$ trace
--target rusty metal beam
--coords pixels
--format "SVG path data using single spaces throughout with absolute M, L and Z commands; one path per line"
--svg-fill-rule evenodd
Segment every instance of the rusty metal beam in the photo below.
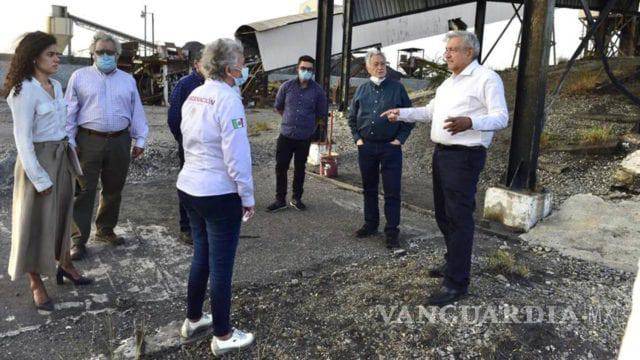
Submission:
M 334 0 L 318 0 L 318 8 L 316 46 L 316 81 L 320 84 L 329 98 L 330 90 L 331 54 L 332 44 L 333 16 Z M 321 141 L 326 141 L 326 130 L 327 118 L 321 120 L 316 140 Z
M 514 190 L 526 190 L 535 191 L 537 179 L 536 175 L 539 151 L 539 143 L 545 120 L 545 99 L 550 48 L 549 47 L 553 24 L 555 0 L 525 0 L 521 47 L 519 61 L 513 126 L 509 160 L 506 179 L 506 185 Z
M 476 4 L 475 22 L 474 29 L 476 35 L 480 43 L 480 50 L 477 58 L 478 62 L 482 62 L 482 54 L 483 42 L 485 26 L 485 20 L 487 0 L 478 0 Z
M 342 50 L 341 67 L 340 98 L 339 111 L 345 111 L 348 107 L 349 97 L 351 58 L 352 33 L 353 11 L 353 0 L 344 0 L 343 7 L 343 29 Z

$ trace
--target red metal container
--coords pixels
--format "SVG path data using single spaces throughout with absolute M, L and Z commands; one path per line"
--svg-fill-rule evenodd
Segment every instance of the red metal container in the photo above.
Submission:
M 319 170 L 320 175 L 331 178 L 338 176 L 338 165 L 337 156 L 329 154 L 323 154 L 321 156 Z

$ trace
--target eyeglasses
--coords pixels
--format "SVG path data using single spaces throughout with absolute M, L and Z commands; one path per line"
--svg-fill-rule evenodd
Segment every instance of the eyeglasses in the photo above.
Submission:
M 95 50 L 95 54 L 100 56 L 105 54 L 111 56 L 116 54 L 116 51 L 112 50 L 102 49 L 100 50 Z
M 374 62 L 370 65 L 375 68 L 380 67 L 385 67 L 389 65 L 389 62 Z
M 470 49 L 467 47 L 449 47 L 445 48 L 445 53 L 455 53 L 459 52 L 464 49 Z

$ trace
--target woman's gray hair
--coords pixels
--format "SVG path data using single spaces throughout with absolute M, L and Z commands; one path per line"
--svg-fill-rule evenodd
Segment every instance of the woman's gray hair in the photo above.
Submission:
M 459 38 L 464 42 L 465 47 L 469 48 L 473 50 L 473 57 L 476 58 L 479 56 L 480 49 L 480 45 L 479 41 L 477 37 L 474 33 L 467 31 L 457 30 L 447 32 L 444 41 L 447 42 L 453 38 Z
M 220 38 L 209 44 L 207 44 L 203 51 L 202 58 L 202 65 L 206 78 L 217 80 L 222 80 L 225 78 L 227 66 L 234 66 L 237 62 L 239 58 L 243 56 L 244 52 L 243 46 L 238 41 L 227 38 Z
M 369 50 L 368 50 L 365 56 L 365 63 L 368 65 L 370 65 L 373 57 L 376 56 L 382 56 L 386 63 L 386 58 L 385 54 L 379 49 L 377 48 L 373 48 Z
M 121 54 L 121 45 L 119 41 L 113 36 L 107 33 L 102 31 L 99 31 L 95 33 L 93 37 L 92 42 L 89 48 L 91 54 L 94 54 L 96 45 L 99 41 L 109 41 L 113 43 L 115 47 L 117 55 Z

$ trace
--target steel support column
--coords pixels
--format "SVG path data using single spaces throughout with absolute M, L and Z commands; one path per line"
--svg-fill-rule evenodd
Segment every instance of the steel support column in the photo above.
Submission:
M 513 127 L 508 168 L 506 178 L 506 185 L 514 190 L 528 190 L 535 191 L 537 178 L 536 174 L 538 161 L 540 136 L 542 132 L 545 120 L 545 96 L 550 47 L 549 47 L 554 15 L 555 0 L 524 0 L 524 14 L 518 72 Z
M 333 14 L 334 0 L 318 0 L 317 34 L 316 39 L 316 80 L 322 87 L 329 99 L 330 89 L 331 56 L 332 44 Z M 327 120 L 325 117 L 320 124 L 316 140 L 322 141 L 326 141 L 326 128 Z
M 351 60 L 352 27 L 353 15 L 353 0 L 344 0 L 343 7 L 343 29 L 341 68 L 340 95 L 339 111 L 344 111 L 348 108 L 349 102 L 349 92 Z
M 476 5 L 476 9 L 474 30 L 477 37 L 480 43 L 480 50 L 478 56 L 478 62 L 482 62 L 482 55 L 483 41 L 485 25 L 485 20 L 487 0 L 477 0 Z

